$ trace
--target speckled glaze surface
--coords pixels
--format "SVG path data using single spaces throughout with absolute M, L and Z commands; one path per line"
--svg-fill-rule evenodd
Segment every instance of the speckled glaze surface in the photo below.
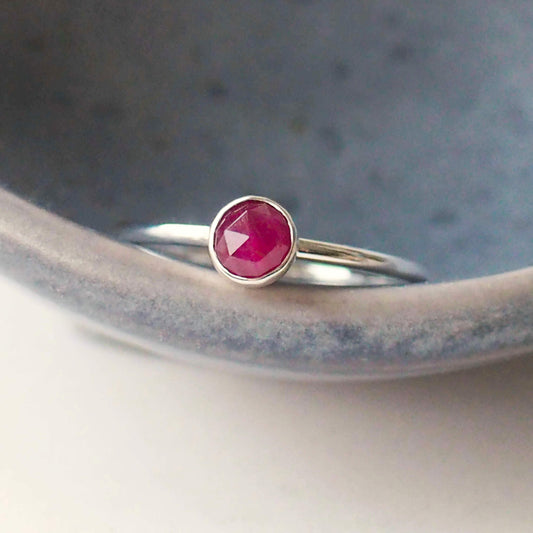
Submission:
M 533 44 L 533 5 L 526 0 L 507 3 L 473 0 L 458 4 L 443 0 L 305 1 L 276 0 L 229 3 L 203 0 L 138 2 L 129 0 L 16 3 L 0 0 L 0 185 L 0 269 L 98 323 L 163 353 L 188 353 L 190 358 L 297 376 L 375 378 L 442 371 L 533 351 Z M 212 272 L 150 256 L 106 238 L 126 224 L 170 222 L 209 223 L 220 206 L 246 193 L 272 197 L 290 210 L 302 236 L 346 243 L 404 256 L 426 265 L 433 282 L 423 286 L 371 289 L 308 289 L 280 286 L 254 292 L 229 285 Z

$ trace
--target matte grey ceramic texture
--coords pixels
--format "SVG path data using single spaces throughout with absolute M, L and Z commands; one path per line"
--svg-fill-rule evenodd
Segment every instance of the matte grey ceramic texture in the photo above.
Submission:
M 528 1 L 312 1 L 85 1 L 0 2 L 0 264 L 6 272 L 94 320 L 165 353 L 188 353 L 195 358 L 296 375 L 380 377 L 447 370 L 533 350 L 533 4 Z M 234 287 L 210 271 L 155 258 L 106 238 L 127 224 L 170 222 L 209 223 L 220 206 L 246 193 L 273 197 L 292 213 L 301 236 L 346 243 L 404 256 L 425 264 L 432 275 L 432 284 L 400 288 L 331 290 L 277 286 L 255 291 Z

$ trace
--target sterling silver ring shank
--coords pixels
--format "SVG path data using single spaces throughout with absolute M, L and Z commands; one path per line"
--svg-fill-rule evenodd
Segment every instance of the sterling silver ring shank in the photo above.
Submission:
M 234 282 L 251 287 L 263 287 L 278 280 L 296 284 L 343 287 L 378 286 L 425 282 L 427 278 L 424 269 L 416 263 L 402 258 L 361 248 L 297 237 L 296 227 L 289 213 L 275 201 L 259 196 L 246 196 L 229 203 L 220 210 L 210 226 L 189 224 L 167 223 L 129 228 L 120 233 L 118 238 L 147 252 L 168 258 L 206 267 L 214 266 L 219 273 Z M 277 236 L 271 232 L 276 223 L 282 230 L 285 219 L 287 228 L 281 239 L 288 252 L 268 271 L 252 276 L 236 271 L 221 259 L 221 249 L 226 260 L 232 255 L 237 258 L 240 252 L 255 257 L 261 250 L 244 250 L 253 241 L 260 248 L 261 228 L 266 233 L 270 247 Z M 255 227 L 260 235 L 250 234 Z M 250 224 L 251 212 L 257 213 Z M 233 241 L 223 242 L 228 235 Z

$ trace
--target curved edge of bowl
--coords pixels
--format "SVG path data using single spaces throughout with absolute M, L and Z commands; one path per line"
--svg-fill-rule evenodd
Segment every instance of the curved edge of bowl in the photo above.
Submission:
M 0 267 L 9 275 L 62 305 L 128 338 L 161 353 L 195 359 L 272 374 L 321 379 L 375 379 L 441 372 L 475 365 L 533 351 L 533 267 L 503 274 L 454 282 L 373 289 L 334 289 L 275 286 L 263 291 L 252 291 L 226 283 L 214 272 L 149 255 L 52 214 L 4 190 L 0 190 Z

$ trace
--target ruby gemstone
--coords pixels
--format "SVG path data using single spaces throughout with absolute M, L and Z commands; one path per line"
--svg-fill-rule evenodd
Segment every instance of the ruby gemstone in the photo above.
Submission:
M 284 263 L 292 248 L 292 238 L 290 225 L 284 214 L 268 203 L 264 201 L 252 199 L 243 201 L 229 208 L 221 218 L 214 230 L 214 250 L 219 261 L 226 270 L 237 276 L 250 279 L 261 278 L 274 271 Z

